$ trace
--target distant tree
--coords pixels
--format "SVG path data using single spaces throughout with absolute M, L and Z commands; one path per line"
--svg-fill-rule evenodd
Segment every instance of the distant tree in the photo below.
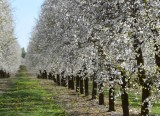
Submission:
M 22 58 L 25 58 L 26 54 L 25 48 L 23 48 L 25 47 L 21 48 L 22 54 L 21 53 Z

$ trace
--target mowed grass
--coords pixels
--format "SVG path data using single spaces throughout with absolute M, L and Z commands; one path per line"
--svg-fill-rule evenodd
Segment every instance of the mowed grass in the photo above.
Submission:
M 52 96 L 53 94 L 46 90 L 45 90 L 39 85 L 37 80 L 34 80 L 28 77 L 25 73 L 26 72 L 22 72 L 23 70 L 18 74 L 18 78 L 12 79 L 11 88 L 5 93 L 1 96 L 0 97 L 0 116 L 66 116 L 66 113 L 53 101 Z

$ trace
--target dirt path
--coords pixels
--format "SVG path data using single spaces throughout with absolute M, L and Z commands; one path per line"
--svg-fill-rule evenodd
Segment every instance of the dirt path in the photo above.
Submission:
M 65 109 L 65 110 L 69 115 L 70 116 L 122 116 L 121 109 L 117 109 L 117 111 L 115 112 L 107 112 L 108 110 L 108 106 L 106 105 L 107 106 L 100 105 L 96 105 L 98 104 L 98 100 L 90 100 L 91 96 L 85 97 L 83 96 L 85 95 L 80 95 L 73 90 L 68 90 L 67 88 L 58 86 L 52 81 L 51 80 L 47 80 L 39 79 L 39 81 L 40 85 L 54 94 L 53 98 L 57 103 L 58 104 Z M 107 102 L 107 100 L 105 101 Z M 109 103 L 105 103 L 107 104 Z M 120 107 L 119 105 L 118 107 Z

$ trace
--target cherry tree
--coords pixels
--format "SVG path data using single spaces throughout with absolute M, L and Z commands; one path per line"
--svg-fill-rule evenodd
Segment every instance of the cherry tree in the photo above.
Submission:
M 18 69 L 21 62 L 21 52 L 19 44 L 18 44 L 14 35 L 14 30 L 12 16 L 10 7 L 7 1 L 5 0 L 1 0 L 0 3 L 0 35 L 0 64 L 1 76 L 2 78 L 6 76 L 8 77 L 10 74 L 15 73 Z
M 149 1 L 143 0 L 116 0 L 112 1 L 100 0 L 81 0 L 83 1 L 75 0 L 46 0 L 42 6 L 40 17 L 33 31 L 31 41 L 29 45 L 27 57 L 27 62 L 28 68 L 37 72 L 41 71 L 54 72 L 57 78 L 58 84 L 60 85 L 60 80 L 67 81 L 63 78 L 68 78 L 68 84 L 72 83 L 72 87 L 68 87 L 74 90 L 74 81 L 73 77 L 76 77 L 76 88 L 80 88 L 80 92 L 83 93 L 83 80 L 85 80 L 86 89 L 85 94 L 88 95 L 87 89 L 88 79 L 89 77 L 93 77 L 93 85 L 98 86 L 99 98 L 99 103 L 100 105 L 104 104 L 104 87 L 106 82 L 109 82 L 109 111 L 114 111 L 115 96 L 114 89 L 115 84 L 118 83 L 120 87 L 120 94 L 122 102 L 122 107 L 124 116 L 129 116 L 129 109 L 128 92 L 133 89 L 129 88 L 129 86 L 142 86 L 142 96 L 141 115 L 149 115 L 150 99 L 152 99 L 151 94 L 153 88 L 154 79 L 158 82 L 157 73 L 158 69 L 156 67 L 160 67 L 158 62 L 159 56 L 159 8 L 160 4 L 158 0 Z M 92 98 L 95 98 L 96 90 L 93 86 L 93 94 Z

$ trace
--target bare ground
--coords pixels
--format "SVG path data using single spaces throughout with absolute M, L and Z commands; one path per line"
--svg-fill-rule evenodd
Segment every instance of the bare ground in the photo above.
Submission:
M 67 87 L 61 87 L 56 85 L 53 81 L 49 80 L 38 79 L 41 86 L 48 90 L 52 93 L 53 93 L 53 98 L 57 103 L 59 106 L 63 108 L 67 112 L 69 116 L 123 116 L 122 113 L 122 111 L 120 103 L 117 103 L 116 106 L 116 112 L 107 112 L 108 110 L 108 100 L 109 99 L 105 98 L 105 104 L 107 105 L 98 105 L 98 99 L 94 100 L 91 100 L 91 96 L 86 97 L 75 92 L 75 90 L 68 90 Z M 130 116 L 138 116 L 138 112 L 136 112 L 136 109 L 132 109 Z

